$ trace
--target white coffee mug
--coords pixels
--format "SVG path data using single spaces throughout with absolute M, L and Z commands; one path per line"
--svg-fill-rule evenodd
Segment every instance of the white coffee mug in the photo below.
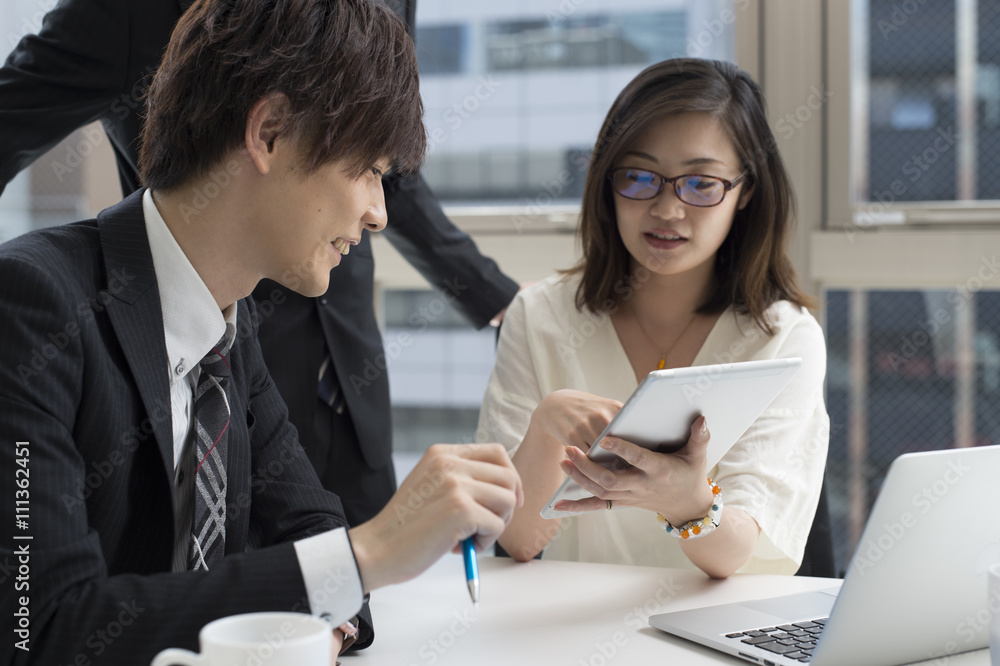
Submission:
M 988 569 L 989 586 L 987 607 L 990 612 L 990 636 L 989 641 L 992 666 L 1000 666 L 1000 563 L 995 563 Z
M 162 651 L 154 657 L 151 666 L 185 665 L 190 666 L 327 666 L 331 663 L 332 629 L 326 622 L 313 616 L 299 613 L 266 612 L 236 615 L 219 619 L 204 626 L 199 633 L 200 655 L 184 649 L 170 648 Z

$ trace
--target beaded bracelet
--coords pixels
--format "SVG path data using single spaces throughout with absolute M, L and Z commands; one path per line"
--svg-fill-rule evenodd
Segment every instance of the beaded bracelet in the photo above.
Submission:
M 665 517 L 657 512 L 657 519 L 668 535 L 685 540 L 703 537 L 714 531 L 719 525 L 723 504 L 721 490 L 709 477 L 708 481 L 713 495 L 713 504 L 707 516 L 701 519 L 692 520 L 679 527 L 672 526 Z

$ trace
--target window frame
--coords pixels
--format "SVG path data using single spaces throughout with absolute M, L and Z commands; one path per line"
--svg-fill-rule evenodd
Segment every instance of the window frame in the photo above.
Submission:
M 852 132 L 852 125 L 864 126 L 867 121 L 869 98 L 866 84 L 868 47 L 867 0 L 836 1 L 824 0 L 826 81 L 833 92 L 827 111 L 824 165 L 826 196 L 823 227 L 810 235 L 811 279 L 825 287 L 908 288 L 954 288 L 976 278 L 984 259 L 989 259 L 982 249 L 997 246 L 1000 239 L 1000 201 L 908 202 L 859 202 L 857 195 L 864 183 L 866 131 Z M 973 119 L 959 122 L 976 124 L 967 100 L 974 94 L 974 74 L 961 64 L 970 59 L 975 63 L 975 0 L 955 0 L 960 15 L 955 26 L 964 47 L 959 49 L 956 82 L 960 99 L 958 116 Z M 957 147 L 960 165 L 963 154 L 975 151 L 975 133 L 965 131 Z M 967 179 L 971 175 L 963 172 L 955 177 Z M 973 35 L 971 49 L 968 42 L 970 31 Z M 1000 288 L 1000 278 L 993 287 Z

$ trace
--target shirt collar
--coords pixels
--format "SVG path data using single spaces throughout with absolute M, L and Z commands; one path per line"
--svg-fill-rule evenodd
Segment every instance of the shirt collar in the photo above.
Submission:
M 227 323 L 233 325 L 231 330 L 235 332 L 237 309 L 235 302 L 222 312 L 211 293 L 176 241 L 154 203 L 151 190 L 147 189 L 143 195 L 143 212 L 160 298 L 170 381 L 176 381 L 186 376 L 227 332 Z

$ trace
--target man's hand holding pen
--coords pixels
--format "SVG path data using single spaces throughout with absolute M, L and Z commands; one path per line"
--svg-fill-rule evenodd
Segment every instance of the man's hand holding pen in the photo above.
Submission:
M 472 539 L 480 550 L 491 546 L 510 521 L 515 508 L 523 504 L 523 491 L 520 478 L 504 448 L 498 444 L 476 444 L 448 445 L 438 444 L 429 449 L 384 509 L 371 520 L 351 530 L 350 537 L 365 591 L 407 580 L 420 574 L 446 552 L 460 552 L 463 540 Z

